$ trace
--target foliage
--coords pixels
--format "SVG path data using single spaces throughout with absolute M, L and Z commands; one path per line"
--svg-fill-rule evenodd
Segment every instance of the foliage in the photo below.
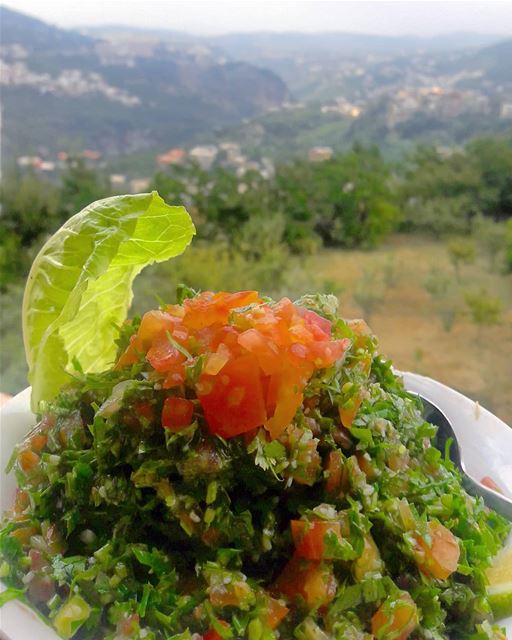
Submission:
M 464 148 L 442 153 L 432 147 L 420 147 L 402 170 L 399 191 L 399 199 L 404 209 L 404 220 L 403 227 L 407 230 L 419 230 L 430 233 L 437 237 L 450 233 L 462 233 L 471 231 L 475 217 L 480 214 L 499 221 L 512 216 L 512 145 L 509 138 L 481 138 L 473 141 Z
M 460 266 L 463 264 L 470 264 L 474 262 L 476 253 L 474 243 L 472 240 L 465 238 L 457 238 L 449 242 L 447 246 L 449 257 L 455 269 L 457 280 L 460 280 Z
M 377 149 L 364 149 L 356 147 L 350 152 L 321 163 L 307 163 L 300 161 L 279 167 L 276 172 L 274 200 L 281 211 L 285 212 L 291 226 L 305 224 L 318 234 L 325 245 L 347 247 L 361 246 L 370 247 L 377 245 L 396 225 L 399 215 L 389 183 L 389 170 Z
M 495 296 L 489 295 L 483 288 L 475 292 L 468 291 L 465 295 L 465 301 L 470 313 L 471 319 L 480 329 L 485 326 L 491 326 L 499 324 L 503 308 L 503 304 L 501 300 Z
M 490 271 L 494 271 L 498 265 L 502 260 L 503 253 L 506 245 L 506 231 L 504 223 L 498 223 L 489 218 L 479 216 L 475 221 L 474 228 L 476 241 L 482 253 L 484 253 L 487 259 Z
M 505 258 L 506 264 L 508 271 L 512 272 L 512 217 L 508 222 L 506 228 Z
M 61 197 L 62 209 L 65 215 L 64 219 L 80 211 L 92 202 L 110 195 L 110 191 L 105 177 L 95 171 L 87 166 L 83 159 L 71 159 L 68 163 L 67 168 L 62 177 Z
M 423 283 L 424 288 L 430 295 L 432 299 L 432 303 L 441 320 L 443 328 L 446 332 L 451 331 L 460 312 L 458 299 L 453 280 L 439 267 L 433 266 L 429 272 Z

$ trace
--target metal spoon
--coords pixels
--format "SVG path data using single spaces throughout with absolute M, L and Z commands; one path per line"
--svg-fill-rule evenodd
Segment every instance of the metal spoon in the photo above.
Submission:
M 457 438 L 451 423 L 443 412 L 430 401 L 420 394 L 419 394 L 424 406 L 424 410 L 423 414 L 426 421 L 430 422 L 438 427 L 436 446 L 443 451 L 448 440 L 451 439 L 451 445 L 449 449 L 449 454 L 452 461 L 459 469 L 463 475 L 463 483 L 468 492 L 473 495 L 482 497 L 486 505 L 502 515 L 507 519 L 512 520 L 512 500 L 498 492 L 481 484 L 470 477 L 466 471 Z

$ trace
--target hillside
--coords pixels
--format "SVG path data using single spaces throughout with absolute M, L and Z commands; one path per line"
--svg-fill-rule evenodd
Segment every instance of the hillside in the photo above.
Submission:
M 108 41 L 53 27 L 2 6 L 0 13 L 2 29 L 1 72 L 4 136 L 3 147 L 5 159 L 44 147 L 52 153 L 63 145 L 96 149 L 105 154 L 155 147 L 162 144 L 171 145 L 190 143 L 197 135 L 256 115 L 279 105 L 290 96 L 285 83 L 271 71 L 257 67 L 247 62 L 229 61 L 207 48 L 181 49 L 161 43 L 143 41 L 134 46 Z

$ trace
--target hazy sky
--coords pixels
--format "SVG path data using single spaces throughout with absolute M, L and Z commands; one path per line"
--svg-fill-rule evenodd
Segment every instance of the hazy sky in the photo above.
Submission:
M 159 27 L 205 34 L 214 34 L 237 31 L 327 31 L 343 31 L 382 34 L 406 34 L 431 35 L 453 31 L 473 31 L 483 33 L 512 34 L 512 0 L 487 2 L 449 1 L 404 1 L 346 2 L 337 0 L 327 1 L 240 0 L 236 1 L 167 0 L 8 0 L 5 5 L 61 26 L 66 27 L 112 23 L 144 27 Z

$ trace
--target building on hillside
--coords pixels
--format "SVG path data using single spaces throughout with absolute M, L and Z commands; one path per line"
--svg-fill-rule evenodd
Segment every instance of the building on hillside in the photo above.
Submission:
M 198 163 L 200 167 L 206 170 L 210 169 L 217 156 L 218 152 L 218 147 L 214 145 L 195 146 L 189 153 L 190 158 L 191 158 Z
M 327 146 L 318 146 L 310 149 L 308 153 L 308 158 L 310 162 L 322 162 L 331 159 L 334 153 L 332 148 Z
M 130 181 L 129 185 L 129 189 L 131 193 L 140 193 L 147 192 L 149 188 L 150 182 L 150 178 L 144 177 L 139 178 L 135 178 Z
M 171 165 L 180 164 L 185 160 L 187 155 L 186 151 L 182 148 L 172 148 L 166 152 L 157 156 L 157 164 L 161 166 L 167 166 Z
M 110 185 L 113 190 L 117 190 L 124 189 L 127 183 L 126 175 L 122 174 L 111 174 L 109 177 Z
M 503 119 L 512 119 L 512 102 L 506 102 L 501 105 L 500 113 L 500 117 Z
M 96 150 L 88 149 L 84 149 L 80 155 L 88 165 L 94 165 L 102 158 L 102 153 Z

